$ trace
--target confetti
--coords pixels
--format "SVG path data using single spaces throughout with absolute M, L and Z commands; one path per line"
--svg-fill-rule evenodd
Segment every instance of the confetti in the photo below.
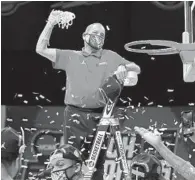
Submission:
M 9 122 L 13 122 L 13 119 L 9 118 L 5 119 Z
M 142 113 L 143 114 L 147 111 L 145 110 L 143 110 Z
M 80 124 L 80 121 L 79 121 L 75 119 L 72 121 L 76 123 L 76 124 Z
M 111 85 L 107 85 L 107 87 L 111 87 Z
M 149 102 L 148 105 L 153 105 L 155 103 L 153 102 Z
M 72 145 L 74 142 L 70 141 L 67 142 Z
M 131 116 L 128 117 L 132 118 L 133 120 L 135 119 Z
M 35 99 L 38 100 L 40 99 L 36 96 Z
M 126 101 L 121 98 L 119 98 L 122 103 L 127 103 L 127 101 Z
M 170 98 L 169 102 L 173 102 L 175 100 L 171 99 Z
M 73 139 L 77 137 L 75 136 L 70 136 L 69 139 Z
M 45 99 L 45 97 L 44 96 L 40 94 L 39 97 L 43 99 Z
M 157 107 L 162 108 L 164 106 L 160 105 L 157 105 Z
M 31 132 L 32 131 L 34 130 L 35 131 L 38 129 L 34 128 L 31 128 Z
M 1 148 L 7 149 L 5 147 L 5 142 L 1 145 Z
M 161 128 L 158 130 L 163 131 L 167 130 L 167 128 Z
M 188 103 L 189 106 L 194 106 L 195 104 L 195 103 Z
M 155 58 L 153 57 L 151 57 L 151 60 L 155 60 Z
M 66 128 L 70 128 L 70 126 L 66 126 Z
M 130 101 L 131 101 L 133 100 L 129 97 L 126 98 Z
M 78 114 L 74 114 L 72 115 L 70 116 L 72 117 L 76 117 L 74 116 L 79 117 L 81 116 Z
M 190 153 L 189 156 L 190 160 L 192 157 L 192 155 Z
M 142 48 L 141 46 L 141 49 L 145 49 L 146 47 L 147 46 L 143 46 Z
M 49 123 L 52 124 L 56 122 L 54 120 Z
M 39 94 L 40 93 L 34 92 L 31 93 L 35 94 Z
M 108 25 L 106 25 L 106 28 L 109 32 L 110 29 Z
M 47 118 L 50 118 L 50 116 L 47 116 Z
M 28 122 L 28 119 L 23 118 L 22 121 L 27 122 Z
M 149 98 L 145 96 L 143 97 L 147 100 L 149 100 Z
M 66 87 L 65 86 L 60 90 L 65 91 Z
M 29 102 L 26 100 L 22 101 L 26 104 Z
M 80 139 L 84 139 L 84 137 L 82 136 L 80 136 Z
M 21 94 L 16 95 L 19 97 L 23 97 L 23 95 Z
M 32 131 L 28 128 L 23 128 L 27 131 Z
M 171 89 L 168 89 L 167 92 L 173 92 L 175 90 Z
M 99 65 L 106 65 L 108 63 L 106 62 L 103 62 L 99 63 Z
M 51 100 L 47 99 L 46 100 L 46 101 L 51 102 Z

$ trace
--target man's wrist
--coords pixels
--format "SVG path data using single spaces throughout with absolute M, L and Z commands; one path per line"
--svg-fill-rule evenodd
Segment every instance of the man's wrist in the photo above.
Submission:
M 47 26 L 48 24 L 52 29 L 54 26 L 54 24 L 50 23 L 52 22 L 48 20 L 45 22 L 47 22 Z

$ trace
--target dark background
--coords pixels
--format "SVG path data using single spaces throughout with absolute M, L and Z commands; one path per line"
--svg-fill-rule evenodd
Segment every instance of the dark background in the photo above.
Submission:
M 182 33 L 184 30 L 184 12 L 183 8 L 171 11 L 164 10 L 157 7 L 150 2 L 103 2 L 103 3 L 85 6 L 73 7 L 65 10 L 76 13 L 76 18 L 71 27 L 67 30 L 63 30 L 56 27 L 53 31 L 50 43 L 52 47 L 64 49 L 81 49 L 83 45 L 81 36 L 87 25 L 95 22 L 99 22 L 106 26 L 107 24 L 110 29 L 107 33 L 105 48 L 115 51 L 127 59 L 140 65 L 142 72 L 140 76 L 138 86 L 123 89 L 122 98 L 131 97 L 133 105 L 137 105 L 140 101 L 142 106 L 146 106 L 148 102 L 145 101 L 144 96 L 148 96 L 149 100 L 154 102 L 154 106 L 158 105 L 171 106 L 185 106 L 192 102 L 195 102 L 195 83 L 185 83 L 183 80 L 183 69 L 181 60 L 179 55 L 155 56 L 155 60 L 151 60 L 151 56 L 144 54 L 138 54 L 127 52 L 124 48 L 124 44 L 133 41 L 138 40 L 155 39 L 170 40 L 180 42 L 182 41 Z M 9 16 L 2 16 L 2 104 L 7 105 L 63 105 L 64 93 L 62 89 L 65 85 L 65 72 L 52 70 L 51 62 L 35 53 L 35 49 L 38 38 L 44 27 L 48 16 L 51 10 L 50 5 L 55 2 L 31 2 L 21 7 L 13 14 Z M 35 99 L 36 93 L 41 94 L 49 100 L 43 98 Z M 167 92 L 167 89 L 174 89 L 174 92 Z M 23 97 L 17 97 L 17 94 L 23 94 Z M 175 101 L 169 102 L 170 98 Z M 29 101 L 24 104 L 24 100 Z

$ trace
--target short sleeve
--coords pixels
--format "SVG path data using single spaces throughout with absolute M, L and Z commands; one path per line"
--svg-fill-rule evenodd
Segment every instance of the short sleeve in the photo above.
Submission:
M 117 67 L 121 65 L 126 65 L 134 62 L 129 61 L 122 57 L 118 54 L 115 52 L 111 51 L 112 55 L 114 59 L 115 64 L 116 62 Z
M 128 71 L 134 71 L 138 73 L 139 75 L 140 71 L 141 71 L 139 66 L 133 62 L 131 61 L 129 61 L 122 57 L 116 53 L 114 53 L 115 64 L 116 62 L 117 66 L 124 65 L 125 65 Z
M 75 55 L 76 54 L 74 50 L 64 50 L 56 49 L 56 61 L 52 63 L 54 69 L 58 69 L 63 70 L 65 71 L 68 66 L 69 62 L 69 60 L 70 62 L 72 58 L 73 59 Z

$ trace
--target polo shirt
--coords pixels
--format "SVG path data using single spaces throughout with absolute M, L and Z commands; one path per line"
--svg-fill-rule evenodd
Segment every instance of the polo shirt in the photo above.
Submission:
M 110 50 L 102 49 L 95 53 L 89 54 L 82 49 L 82 51 L 68 50 L 64 50 L 56 49 L 56 62 L 52 65 L 56 69 L 64 70 L 66 73 L 66 87 L 65 98 L 64 100 L 65 104 L 73 105 L 78 107 L 87 108 L 95 108 L 104 107 L 105 103 L 103 98 L 99 92 L 99 88 L 103 85 L 104 81 L 116 71 L 119 65 L 123 64 L 127 64 L 132 63 L 126 60 L 116 53 Z

